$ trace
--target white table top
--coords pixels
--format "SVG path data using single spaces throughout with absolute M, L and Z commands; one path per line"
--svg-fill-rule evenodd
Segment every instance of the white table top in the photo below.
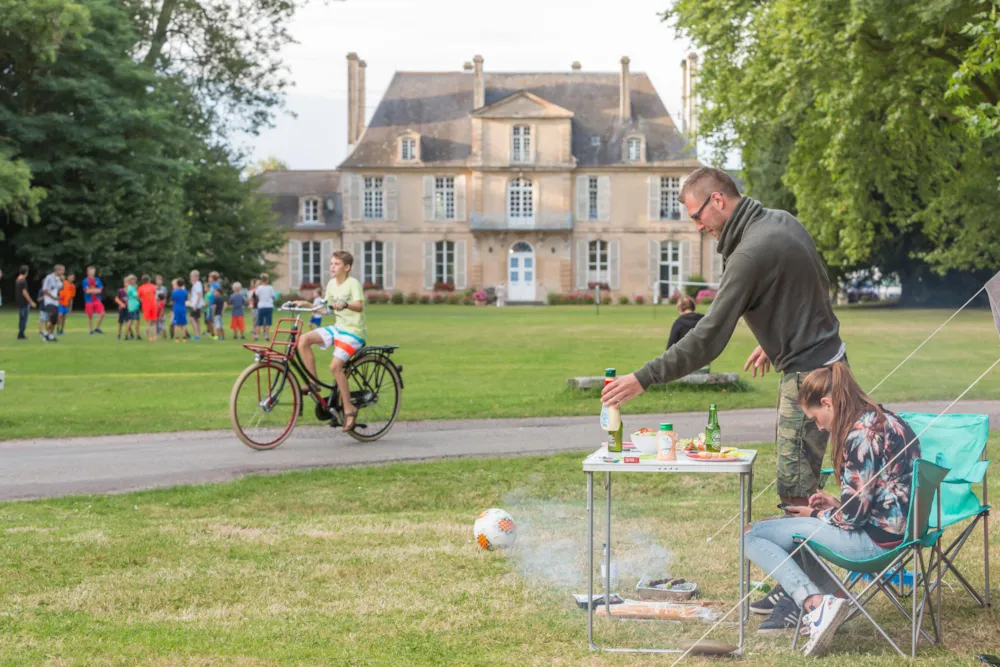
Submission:
M 614 452 L 609 454 L 605 446 L 603 446 L 583 460 L 583 472 L 634 472 L 657 473 L 747 473 L 751 472 L 758 453 L 754 450 L 739 449 L 745 454 L 742 458 L 722 461 L 700 461 L 688 458 L 683 452 L 677 452 L 677 461 L 659 461 L 654 454 L 640 454 L 635 451 Z M 625 456 L 640 456 L 639 463 L 624 463 Z M 607 462 L 601 459 L 611 456 L 620 462 Z

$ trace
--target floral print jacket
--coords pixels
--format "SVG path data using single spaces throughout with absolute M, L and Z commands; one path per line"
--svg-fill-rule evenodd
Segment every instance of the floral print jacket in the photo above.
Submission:
M 901 541 L 905 533 L 909 507 L 914 459 L 920 458 L 920 444 L 910 426 L 895 414 L 883 408 L 885 420 L 881 427 L 875 428 L 877 413 L 871 409 L 860 416 L 847 436 L 842 461 L 841 508 L 821 512 L 820 518 L 845 530 L 864 530 L 878 544 L 891 544 Z M 879 475 L 880 470 L 905 447 L 905 452 L 897 458 Z M 862 489 L 855 499 L 855 494 Z

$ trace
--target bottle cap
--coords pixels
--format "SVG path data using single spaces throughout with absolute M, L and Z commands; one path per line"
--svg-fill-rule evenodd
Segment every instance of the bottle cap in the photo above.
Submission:
M 605 377 L 615 377 L 616 375 L 616 369 L 614 368 L 607 368 L 605 371 Z
M 671 423 L 661 423 L 660 426 L 660 430 L 663 431 L 672 431 L 673 429 L 673 424 Z

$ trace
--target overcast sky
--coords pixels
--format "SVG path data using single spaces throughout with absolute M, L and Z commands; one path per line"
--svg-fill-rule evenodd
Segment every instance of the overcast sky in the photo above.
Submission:
M 287 107 L 299 117 L 279 116 L 275 127 L 250 140 L 255 160 L 273 154 L 294 169 L 324 169 L 336 167 L 346 154 L 346 54 L 354 50 L 366 63 L 366 118 L 370 118 L 395 71 L 457 71 L 476 54 L 483 55 L 485 71 L 569 71 L 572 62 L 579 59 L 584 71 L 619 71 L 621 55 L 629 55 L 633 72 L 647 72 L 675 122 L 680 126 L 681 78 L 680 64 L 690 48 L 658 16 L 671 0 L 507 0 L 501 3 L 464 0 L 348 0 L 344 2 L 315 0 L 296 17 L 290 31 L 299 43 L 288 47 L 284 56 L 295 85 L 287 97 Z

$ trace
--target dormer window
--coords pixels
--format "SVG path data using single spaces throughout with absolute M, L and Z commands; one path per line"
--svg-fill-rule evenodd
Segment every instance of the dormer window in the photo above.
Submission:
M 512 129 L 511 162 L 529 162 L 531 159 L 531 130 L 530 126 L 524 125 L 515 125 Z
M 403 137 L 400 142 L 400 159 L 403 161 L 412 161 L 416 159 L 416 139 L 413 137 Z
M 320 213 L 320 200 L 317 198 L 305 198 L 302 203 L 302 223 L 311 223 L 315 224 L 320 222 L 319 211 Z
M 627 138 L 625 143 L 623 159 L 627 162 L 641 162 L 645 161 L 644 141 L 642 136 L 635 135 Z

